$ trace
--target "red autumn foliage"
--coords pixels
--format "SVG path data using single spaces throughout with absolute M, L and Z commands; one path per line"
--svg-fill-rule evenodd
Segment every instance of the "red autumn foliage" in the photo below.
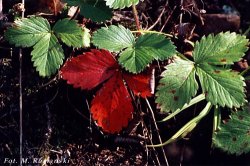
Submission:
M 91 103 L 91 109 L 90 109 L 93 119 L 97 121 L 98 126 L 102 127 L 104 131 L 111 133 L 115 133 L 121 131 L 123 127 L 127 126 L 129 121 L 132 117 L 133 110 L 132 100 L 126 86 L 125 87 L 124 80 L 128 85 L 128 86 L 132 91 L 135 95 L 143 97 L 151 96 L 149 83 L 150 81 L 150 74 L 143 74 L 135 75 L 124 73 L 121 70 L 117 62 L 111 53 L 105 50 L 97 50 L 93 49 L 91 51 L 79 56 L 72 58 L 65 63 L 60 72 L 63 79 L 67 81 L 68 84 L 72 84 L 75 88 L 79 87 L 82 89 L 88 90 L 92 89 L 101 84 L 104 83 L 102 87 L 97 93 Z

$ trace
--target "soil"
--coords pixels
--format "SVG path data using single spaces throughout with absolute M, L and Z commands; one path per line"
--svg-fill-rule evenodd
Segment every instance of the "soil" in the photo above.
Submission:
M 30 56 L 30 49 L 23 49 L 22 69 L 23 103 L 23 156 L 30 161 L 34 159 L 44 159 L 35 164 L 24 164 L 28 165 L 37 165 L 45 159 L 49 162 L 65 159 L 67 163 L 46 163 L 50 165 L 101 165 L 166 165 L 163 154 L 161 149 L 148 149 L 145 145 L 150 143 L 149 136 L 153 136 L 153 142 L 158 144 L 157 133 L 151 115 L 148 111 L 143 111 L 146 106 L 146 101 L 138 99 L 141 113 L 137 116 L 136 120 L 130 123 L 130 129 L 126 129 L 118 135 L 112 135 L 102 132 L 91 119 L 89 112 L 89 104 L 95 91 L 88 92 L 74 89 L 56 76 L 49 78 L 41 78 L 33 67 Z M 180 6 L 181 1 L 169 1 L 164 15 L 155 29 L 160 31 L 167 19 L 168 21 L 163 31 L 178 35 L 180 39 L 175 41 L 181 52 L 188 52 L 191 48 L 183 41 L 187 38 L 194 41 L 200 38 L 203 34 L 216 33 L 229 30 L 239 32 L 245 32 L 250 25 L 249 0 L 206 0 L 202 1 L 188 0 Z M 19 160 L 19 60 L 19 49 L 8 44 L 3 38 L 3 33 L 6 27 L 1 26 L 0 55 L 0 163 L 4 163 L 6 158 Z M 250 153 L 239 156 L 229 155 L 217 149 L 211 148 L 212 126 L 212 114 L 209 114 L 187 138 L 164 147 L 164 150 L 170 165 L 250 165 Z M 153 1 L 146 0 L 137 7 L 143 26 L 151 25 L 158 17 L 165 4 L 165 0 Z M 185 113 L 176 120 L 159 124 L 159 131 L 164 141 L 178 130 L 192 115 Z M 112 23 L 121 23 L 134 29 L 133 16 L 129 8 L 115 13 L 117 17 Z M 6 13 L 17 1 L 5 1 L 3 3 L 5 16 L 1 23 L 13 21 L 13 16 Z M 234 68 L 239 71 L 243 70 L 249 65 L 249 52 L 242 63 L 237 63 Z M 28 15 L 39 10 L 33 1 L 27 1 L 28 5 L 27 11 Z M 85 25 L 93 30 L 103 26 L 89 21 Z M 155 111 L 156 119 L 160 120 L 164 116 L 161 112 Z M 64 17 L 60 15 L 50 18 L 51 20 Z M 206 11 L 206 16 L 200 14 L 201 9 Z M 156 111 L 156 107 L 152 99 L 150 103 Z M 180 14 L 183 14 L 183 19 L 180 24 Z M 72 50 L 65 48 L 66 53 Z M 201 24 L 204 20 L 206 27 Z M 224 25 L 218 28 L 217 24 Z M 78 15 L 79 20 L 84 19 Z

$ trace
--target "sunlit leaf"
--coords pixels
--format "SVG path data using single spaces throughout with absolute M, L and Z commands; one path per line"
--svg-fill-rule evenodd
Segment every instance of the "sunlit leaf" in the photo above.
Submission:
M 29 18 L 25 18 L 20 20 L 15 21 L 14 26 L 8 29 L 5 34 L 5 38 L 12 44 L 15 44 L 16 46 L 29 47 L 34 46 L 32 53 L 31 51 L 32 59 L 34 65 L 41 76 L 49 76 L 52 74 L 56 73 L 57 70 L 63 62 L 64 56 L 62 48 L 54 34 L 51 31 L 50 25 L 47 20 L 41 17 L 33 17 Z
M 107 5 L 111 7 L 111 8 L 118 9 L 118 8 L 122 9 L 126 7 L 130 7 L 131 5 L 135 5 L 139 3 L 139 0 L 105 0 Z
M 215 36 L 214 35 L 210 35 L 201 39 L 201 41 L 197 42 L 196 42 L 193 54 L 194 59 L 196 63 L 207 63 L 219 65 L 226 64 L 232 64 L 235 62 L 239 61 L 244 55 L 244 54 L 248 49 L 247 44 L 248 46 L 248 39 L 244 36 L 233 33 L 225 32 L 227 33 L 221 33 Z
M 57 21 L 52 30 L 54 31 L 58 38 L 60 38 L 66 45 L 76 47 L 82 47 L 83 45 L 83 37 L 82 39 L 83 33 L 84 33 L 82 29 L 76 22 L 76 21 L 68 19 L 65 19 Z
M 164 60 L 171 57 L 175 55 L 176 53 L 175 47 L 170 40 L 165 38 L 165 36 L 156 34 L 152 34 L 148 33 L 148 34 L 143 35 L 138 38 L 135 43 L 132 47 L 128 47 L 125 51 L 121 53 L 119 60 L 119 62 L 124 68 L 130 72 L 135 73 L 139 73 L 144 70 L 147 66 L 149 64 L 154 60 Z
M 219 126 L 219 131 L 216 132 L 214 136 L 213 143 L 216 147 L 217 147 L 228 153 L 233 154 L 240 155 L 244 153 L 249 153 L 250 151 L 250 114 L 249 107 L 245 106 L 242 111 L 238 111 L 236 112 L 232 111 L 231 119 L 230 119 Z
M 170 64 L 171 65 L 166 66 L 166 71 L 163 72 L 161 76 L 164 77 L 160 80 L 156 95 L 157 96 L 156 101 L 160 106 L 162 111 L 168 112 L 177 110 L 178 108 L 182 108 L 185 103 L 189 103 L 192 97 L 196 95 L 198 88 L 198 84 L 195 78 L 195 69 L 194 64 L 193 62 L 179 59 L 175 59 L 174 63 Z
M 216 105 L 218 104 L 223 107 L 226 106 L 232 108 L 233 106 L 238 107 L 239 107 L 244 104 L 245 100 L 244 87 L 245 83 L 244 82 L 244 78 L 237 73 L 238 72 L 228 71 L 224 69 L 216 67 L 207 64 L 203 64 L 198 66 L 197 69 L 197 73 L 199 77 L 201 84 L 203 92 L 206 96 L 206 99 L 212 103 L 212 104 Z
M 132 47 L 135 42 L 135 39 L 133 35 L 129 29 L 127 29 L 121 25 L 116 26 L 112 25 L 108 27 L 109 28 L 104 27 L 95 32 L 92 39 L 93 44 L 99 48 L 104 49 L 106 49 L 110 51 L 118 52 L 125 48 L 130 47 Z

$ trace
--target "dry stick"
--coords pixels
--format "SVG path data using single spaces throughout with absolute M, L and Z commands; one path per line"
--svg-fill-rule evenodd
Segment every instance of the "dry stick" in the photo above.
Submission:
M 168 4 L 168 0 L 167 0 L 165 5 L 164 6 L 162 11 L 157 19 L 154 24 L 147 29 L 147 30 L 151 30 L 158 24 L 166 10 L 166 8 Z
M 161 32 L 162 32 L 168 22 L 171 17 L 173 13 L 176 8 L 176 7 L 175 5 L 174 9 L 173 9 L 164 23 L 160 31 Z
M 20 138 L 19 142 L 20 140 L 20 166 L 22 166 L 22 160 L 23 156 L 22 152 L 23 148 L 23 104 L 22 87 L 22 49 L 19 49 L 19 110 L 20 108 L 19 117 L 19 122 L 20 134 L 19 138 Z M 25 5 L 25 0 L 22 0 L 22 3 L 24 7 Z M 22 18 L 24 18 L 24 9 L 22 12 Z
M 132 5 L 132 9 L 135 21 L 138 32 L 141 28 L 141 27 L 139 19 L 137 10 L 135 5 Z
M 162 144 L 162 140 L 160 134 L 159 133 L 159 129 L 157 124 L 156 121 L 154 114 L 154 113 L 149 102 L 147 98 L 145 99 L 147 103 L 147 104 L 152 115 L 153 120 L 156 130 L 160 144 Z M 167 166 L 169 166 L 168 159 L 167 158 L 164 150 L 162 146 L 161 148 L 164 158 L 165 161 Z
M 153 144 L 153 142 L 148 129 L 147 128 L 145 123 L 142 119 L 142 128 L 144 128 L 146 131 L 145 135 L 147 133 L 149 139 L 151 144 Z M 152 148 L 155 155 L 156 160 L 159 166 L 162 165 L 160 163 L 156 149 L 154 147 Z M 144 125 L 146 127 L 143 127 Z

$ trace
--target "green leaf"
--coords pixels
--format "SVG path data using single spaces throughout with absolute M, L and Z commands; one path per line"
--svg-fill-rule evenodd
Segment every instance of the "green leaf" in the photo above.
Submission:
M 206 96 L 206 99 L 212 103 L 212 104 L 217 105 L 217 104 L 223 107 L 226 106 L 232 108 L 233 106 L 238 107 L 242 106 L 245 102 L 244 85 L 245 87 L 244 78 L 241 76 L 236 72 L 226 70 L 222 68 L 217 67 L 206 64 L 200 64 L 196 69 L 200 80 L 203 92 Z
M 118 52 L 122 51 L 120 55 L 119 62 L 124 68 L 130 72 L 135 73 L 139 73 L 143 70 L 154 60 L 164 60 L 173 56 L 176 54 L 176 49 L 172 42 L 163 35 L 156 34 L 152 33 L 148 33 L 139 37 L 136 41 L 131 31 L 120 25 L 116 26 L 112 25 L 107 28 L 102 28 L 94 33 L 92 41 L 95 46 L 102 49 L 106 49 L 110 51 Z
M 165 36 L 157 34 L 149 33 L 138 38 L 133 46 L 127 49 L 120 55 L 119 62 L 125 69 L 133 73 L 139 73 L 146 68 L 148 64 L 149 64 L 154 60 L 164 60 L 171 57 L 175 55 L 176 53 L 175 47 L 170 40 L 165 38 Z
M 32 61 L 33 61 L 37 71 L 39 71 L 39 75 L 42 76 L 49 76 L 57 72 L 57 69 L 62 65 L 64 57 L 63 50 L 57 39 L 55 35 L 49 33 L 41 39 L 34 47 L 34 49 L 31 53 L 32 57 Z
M 65 18 L 67 19 L 59 20 L 57 21 L 52 30 L 56 35 L 59 38 L 63 41 L 66 45 L 74 47 L 82 47 L 83 45 L 82 37 L 83 33 L 82 28 L 78 25 L 76 21 L 72 20 Z
M 112 7 L 110 8 L 119 9 L 117 8 L 122 9 L 126 7 L 129 7 L 133 5 L 135 5 L 139 3 L 139 0 L 104 0 L 106 1 L 106 5 Z
M 215 36 L 214 35 L 210 35 L 207 37 L 203 37 L 200 42 L 196 42 L 194 47 L 193 56 L 196 63 L 208 63 L 218 65 L 228 64 L 232 64 L 235 62 L 239 61 L 244 55 L 244 54 L 248 49 L 247 44 L 248 46 L 248 39 L 244 36 L 233 33 L 225 32 L 227 33 L 221 33 Z
M 112 10 L 107 6 L 106 5 L 104 0 L 63 0 L 70 6 L 79 6 L 80 8 L 80 14 L 87 18 L 91 19 L 92 21 L 101 22 L 108 20 L 112 18 Z
M 27 18 L 16 20 L 13 27 L 8 29 L 5 33 L 5 37 L 9 42 L 11 44 L 15 44 L 15 46 L 20 47 L 18 46 L 26 47 L 30 47 L 34 45 L 39 41 L 46 35 L 50 32 L 50 26 L 47 20 L 41 17 L 30 17 L 32 18 Z
M 16 46 L 29 47 L 33 46 L 34 49 L 31 53 L 32 57 L 32 61 L 34 61 L 34 65 L 41 76 L 49 76 L 52 74 L 56 73 L 57 70 L 63 62 L 64 57 L 63 50 L 57 39 L 51 30 L 49 24 L 47 20 L 41 17 L 33 17 L 29 18 L 25 18 L 20 20 L 15 21 L 14 26 L 8 29 L 5 34 L 5 38 L 12 44 L 15 44 Z
M 217 147 L 229 153 L 229 154 L 233 154 L 240 155 L 244 153 L 249 153 L 250 151 L 250 114 L 249 107 L 245 106 L 242 111 L 238 111 L 236 112 L 232 111 L 231 119 L 227 122 L 223 123 L 219 126 L 219 131 L 216 132 L 213 139 L 213 144 Z
M 127 29 L 121 25 L 116 26 L 112 25 L 108 27 L 109 28 L 104 27 L 100 29 L 93 34 L 92 40 L 93 44 L 99 48 L 104 49 L 106 49 L 110 51 L 118 52 L 125 48 L 130 47 L 132 47 L 135 42 L 135 39 L 133 35 L 129 29 Z
M 196 82 L 195 75 L 195 69 L 194 64 L 193 62 L 180 59 L 175 59 L 174 63 L 169 64 L 171 65 L 166 66 L 166 70 L 162 74 L 162 78 L 159 83 L 158 90 L 156 94 L 157 98 L 156 97 L 156 102 L 161 106 L 161 110 L 165 112 L 174 111 L 183 107 L 184 104 L 189 103 L 192 97 L 196 95 L 198 88 L 198 83 Z

